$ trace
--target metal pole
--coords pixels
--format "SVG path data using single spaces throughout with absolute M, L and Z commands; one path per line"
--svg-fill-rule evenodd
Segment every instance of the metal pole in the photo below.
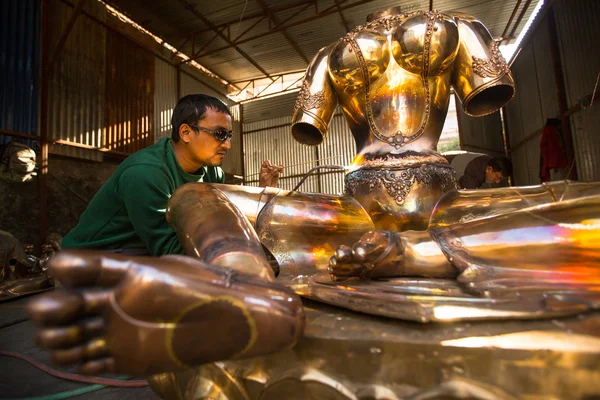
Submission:
M 49 55 L 50 57 L 50 36 L 48 31 L 49 25 L 49 13 L 50 9 L 49 0 L 42 0 L 41 7 L 41 37 L 42 41 L 41 52 L 42 65 L 41 72 L 40 121 L 40 153 L 39 174 L 40 212 L 40 244 L 44 242 L 47 236 L 48 229 L 47 210 L 47 204 L 48 190 L 47 185 L 48 163 L 48 98 L 50 65 Z

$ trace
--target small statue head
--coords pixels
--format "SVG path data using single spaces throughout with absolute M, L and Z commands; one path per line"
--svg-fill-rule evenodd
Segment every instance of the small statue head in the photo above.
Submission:
M 370 22 L 377 19 L 390 16 L 402 14 L 403 13 L 402 8 L 401 6 L 394 6 L 396 7 L 392 7 L 385 10 L 372 13 L 367 16 L 367 22 Z

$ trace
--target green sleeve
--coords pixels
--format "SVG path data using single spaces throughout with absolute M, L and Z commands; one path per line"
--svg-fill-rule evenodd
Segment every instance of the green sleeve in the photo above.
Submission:
M 124 171 L 119 180 L 118 189 L 122 197 L 131 222 L 136 232 L 150 253 L 154 256 L 159 256 L 167 254 L 185 254 L 183 249 L 174 230 L 170 227 L 166 219 L 167 204 L 175 188 L 164 171 L 157 167 L 145 165 L 138 165 L 131 167 Z

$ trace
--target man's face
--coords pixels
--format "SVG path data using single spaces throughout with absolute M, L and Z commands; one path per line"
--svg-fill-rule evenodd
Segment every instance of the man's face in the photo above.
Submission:
M 497 183 L 495 184 L 502 182 L 505 178 L 502 173 L 502 171 L 493 171 L 492 167 L 487 165 L 485 175 L 485 179 L 486 183 Z
M 194 161 L 203 166 L 220 166 L 227 152 L 231 147 L 231 139 L 228 139 L 224 142 L 216 139 L 214 135 L 202 129 L 198 129 L 191 127 L 188 135 L 182 136 L 182 140 L 188 143 L 186 147 L 189 151 L 190 156 Z M 204 128 L 214 132 L 219 129 L 232 130 L 232 121 L 230 115 L 215 110 L 208 107 L 205 116 L 202 120 L 197 121 L 195 125 L 201 128 Z

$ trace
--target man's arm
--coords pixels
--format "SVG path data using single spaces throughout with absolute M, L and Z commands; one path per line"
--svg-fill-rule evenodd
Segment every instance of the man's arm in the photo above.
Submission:
M 167 176 L 161 169 L 151 166 L 139 165 L 128 168 L 121 176 L 119 180 L 119 189 L 132 225 L 149 252 L 154 256 L 169 254 L 184 254 L 184 251 L 175 232 L 166 221 L 166 212 L 167 204 L 174 189 Z

